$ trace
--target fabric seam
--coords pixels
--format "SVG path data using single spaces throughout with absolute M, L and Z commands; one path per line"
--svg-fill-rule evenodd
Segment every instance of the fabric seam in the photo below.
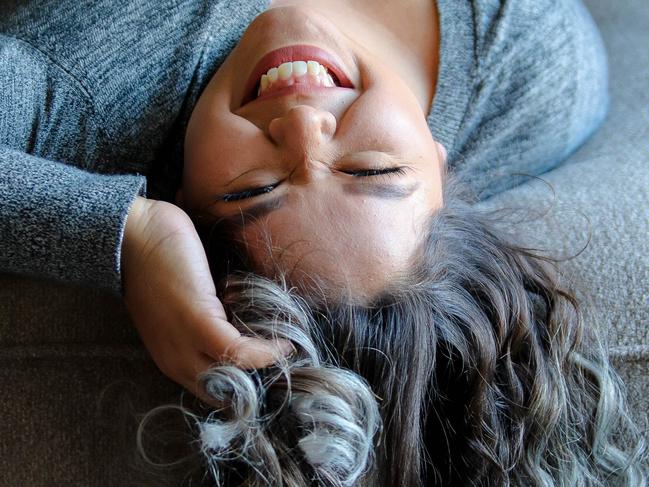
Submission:
M 4 33 L 0 33 L 0 36 L 9 39 L 11 39 L 22 45 L 24 45 L 41 56 L 47 61 L 49 66 L 53 66 L 56 70 L 63 74 L 65 79 L 72 81 L 71 85 L 74 86 L 76 92 L 80 93 L 89 105 L 92 117 L 98 119 L 100 123 L 93 121 L 94 124 L 106 141 L 114 142 L 105 127 L 105 119 L 99 112 L 92 95 L 80 78 L 76 76 L 65 67 L 58 62 L 50 53 L 36 46 L 27 40 L 11 35 Z

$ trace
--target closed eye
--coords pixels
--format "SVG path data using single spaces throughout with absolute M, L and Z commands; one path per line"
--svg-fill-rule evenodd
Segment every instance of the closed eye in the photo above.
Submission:
M 395 174 L 399 175 L 401 174 L 405 174 L 407 168 L 403 166 L 398 166 L 400 167 L 396 167 L 381 169 L 369 169 L 349 171 L 340 171 L 357 177 L 365 177 L 381 175 L 390 174 Z
M 406 166 L 400 166 L 396 167 L 375 169 L 349 170 L 338 170 L 341 172 L 357 177 L 367 177 L 388 176 L 386 177 L 405 174 L 409 168 Z M 264 194 L 269 193 L 275 189 L 282 182 L 279 182 L 272 185 L 246 190 L 240 192 L 223 194 L 218 197 L 219 200 L 226 202 L 238 201 L 255 197 Z
M 276 182 L 276 184 L 254 189 L 246 190 L 240 192 L 234 193 L 227 193 L 222 195 L 217 199 L 227 202 L 233 201 L 237 201 L 250 198 L 271 192 L 274 189 L 280 184 Z

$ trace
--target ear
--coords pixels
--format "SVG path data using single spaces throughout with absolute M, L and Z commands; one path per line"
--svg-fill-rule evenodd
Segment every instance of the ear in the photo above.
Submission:
M 445 168 L 446 168 L 446 163 L 448 155 L 446 148 L 439 142 L 435 141 L 436 146 L 438 151 L 439 161 L 441 165 Z
M 180 207 L 183 207 L 184 203 L 182 189 L 178 189 L 175 196 L 175 204 Z

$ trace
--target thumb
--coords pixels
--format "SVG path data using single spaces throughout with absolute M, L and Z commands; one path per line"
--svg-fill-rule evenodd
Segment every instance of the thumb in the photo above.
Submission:
M 269 366 L 283 359 L 296 351 L 289 340 L 279 339 L 267 339 L 243 334 L 228 321 L 221 302 L 214 296 L 210 301 L 209 307 L 206 311 L 202 328 L 206 331 L 201 335 L 201 341 L 198 345 L 198 349 L 216 361 L 230 363 L 243 368 L 261 368 Z

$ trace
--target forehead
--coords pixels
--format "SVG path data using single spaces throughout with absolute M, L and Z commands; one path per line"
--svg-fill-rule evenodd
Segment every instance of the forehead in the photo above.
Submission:
M 424 234 L 424 227 L 428 209 L 417 192 L 405 200 L 379 199 L 367 196 L 361 197 L 334 191 L 315 191 L 289 196 L 283 206 L 257 221 L 250 222 L 243 228 L 243 236 L 250 257 L 258 271 L 267 275 L 274 275 L 278 270 L 287 274 L 293 285 L 314 278 L 341 289 L 347 289 L 354 295 L 369 296 L 385 288 L 388 283 L 406 270 Z

